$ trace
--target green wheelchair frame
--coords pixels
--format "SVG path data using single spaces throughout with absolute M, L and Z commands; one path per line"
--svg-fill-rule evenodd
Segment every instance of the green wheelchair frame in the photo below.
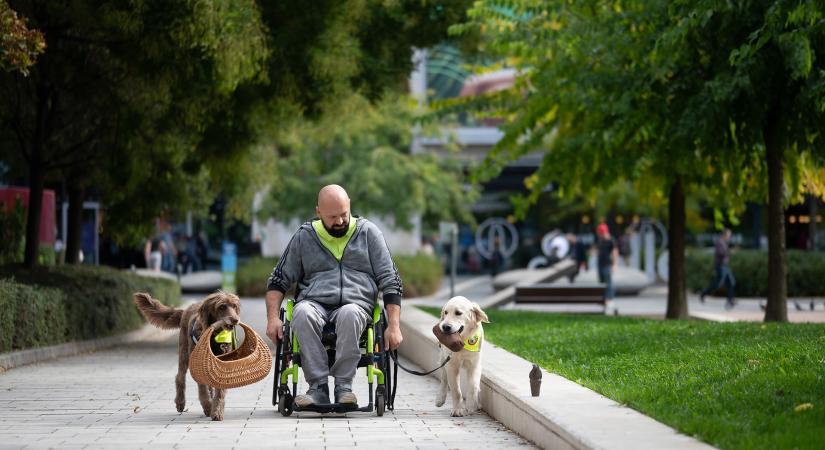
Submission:
M 299 378 L 301 356 L 297 336 L 291 332 L 292 313 L 295 303 L 294 299 L 288 299 L 280 311 L 280 318 L 283 324 L 283 339 L 279 340 L 276 350 L 272 403 L 283 416 L 290 416 L 293 411 L 308 411 L 321 413 L 372 412 L 374 408 L 378 416 L 383 416 L 385 409 L 393 410 L 394 397 L 392 373 L 389 351 L 384 351 L 384 331 L 386 327 L 386 317 L 377 301 L 374 306 L 372 324 L 367 326 L 359 341 L 359 347 L 363 352 L 358 363 L 358 368 L 365 366 L 369 389 L 369 404 L 363 407 L 353 404 L 345 404 L 335 403 L 310 405 L 303 408 L 294 403 Z M 330 366 L 334 359 L 334 344 L 325 342 Z M 373 384 L 377 377 L 377 386 L 373 394 Z M 291 381 L 292 388 L 288 387 Z

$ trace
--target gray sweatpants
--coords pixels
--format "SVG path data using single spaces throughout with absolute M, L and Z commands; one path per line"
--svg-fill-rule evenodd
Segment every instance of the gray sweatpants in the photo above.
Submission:
M 309 384 L 326 383 L 329 375 L 335 376 L 336 384 L 351 384 L 354 377 L 361 354 L 358 345 L 360 337 L 371 318 L 369 314 L 358 305 L 350 304 L 329 311 L 317 302 L 302 300 L 296 304 L 293 310 L 292 326 L 295 331 L 300 347 L 301 363 L 305 378 Z M 330 322 L 335 323 L 336 335 L 336 360 L 330 369 L 328 363 L 327 354 L 321 341 L 322 330 L 325 324 Z

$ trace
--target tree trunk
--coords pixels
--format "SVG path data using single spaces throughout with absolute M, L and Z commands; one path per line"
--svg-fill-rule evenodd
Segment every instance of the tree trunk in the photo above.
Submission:
M 817 232 L 817 208 L 818 198 L 814 195 L 810 194 L 808 198 L 809 202 L 809 216 L 810 220 L 809 225 L 809 251 L 817 251 L 817 242 L 816 238 Z
M 764 321 L 788 322 L 787 307 L 787 292 L 785 248 L 784 185 L 783 150 L 779 141 L 779 127 L 776 121 L 770 121 L 765 134 L 765 141 L 767 156 L 769 189 L 768 210 L 768 290 L 767 304 Z
M 29 178 L 29 198 L 27 216 L 24 267 L 33 268 L 38 262 L 39 238 L 39 233 L 42 209 L 42 199 L 44 187 L 44 181 L 45 175 L 42 166 L 41 156 L 42 152 L 34 149 L 30 163 Z
M 669 254 L 668 283 L 668 299 L 666 315 L 666 319 L 688 319 L 688 310 L 686 296 L 685 267 L 685 233 L 686 227 L 685 194 L 681 178 L 677 177 L 670 190 L 669 197 L 669 209 L 668 228 L 669 232 L 668 247 Z
M 67 225 L 66 248 L 66 264 L 77 264 L 79 261 L 79 254 L 81 250 L 80 242 L 81 238 L 83 202 L 84 192 L 83 188 L 79 186 L 75 180 L 71 180 L 69 188 L 69 203 Z
M 45 178 L 44 156 L 47 130 L 47 117 L 50 100 L 45 88 L 41 85 L 38 91 L 38 99 L 36 119 L 36 125 L 32 142 L 29 166 L 29 199 L 27 215 L 25 250 L 24 257 L 24 266 L 30 268 L 34 267 L 38 263 L 39 237 L 40 222 L 42 213 L 42 200 Z

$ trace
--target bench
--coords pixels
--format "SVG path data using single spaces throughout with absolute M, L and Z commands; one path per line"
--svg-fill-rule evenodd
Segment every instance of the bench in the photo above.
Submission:
M 515 303 L 528 304 L 562 303 L 591 304 L 601 304 L 606 310 L 607 306 L 605 298 L 605 287 L 596 285 L 584 286 L 562 286 L 545 283 L 516 286 L 514 299 Z

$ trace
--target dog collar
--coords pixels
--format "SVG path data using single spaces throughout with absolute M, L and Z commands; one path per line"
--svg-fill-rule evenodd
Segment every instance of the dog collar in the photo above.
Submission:
M 483 339 L 483 329 L 480 323 L 475 333 L 466 339 L 464 341 L 464 350 L 472 352 L 479 352 L 481 347 L 481 343 Z

